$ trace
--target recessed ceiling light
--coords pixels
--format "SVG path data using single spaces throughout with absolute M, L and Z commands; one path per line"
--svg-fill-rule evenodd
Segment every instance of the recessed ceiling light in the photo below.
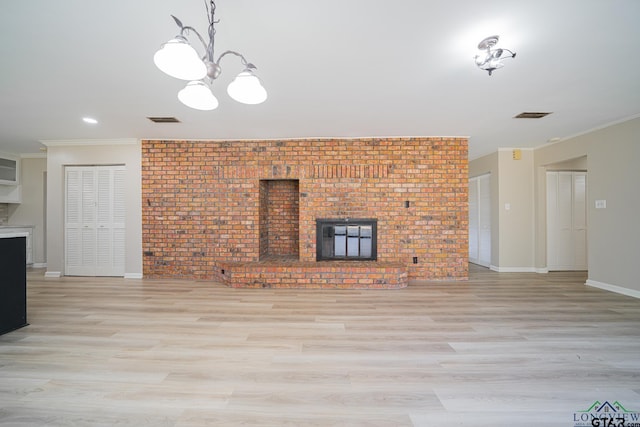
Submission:
M 96 124 L 99 122 L 95 119 L 90 117 L 85 117 L 82 119 L 85 123 L 90 124 Z

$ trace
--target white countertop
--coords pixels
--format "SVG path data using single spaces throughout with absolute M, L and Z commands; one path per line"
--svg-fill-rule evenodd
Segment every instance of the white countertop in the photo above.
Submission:
M 5 225 L 0 225 L 0 229 L 4 229 L 19 228 L 34 228 L 34 225 L 15 225 L 3 224 Z

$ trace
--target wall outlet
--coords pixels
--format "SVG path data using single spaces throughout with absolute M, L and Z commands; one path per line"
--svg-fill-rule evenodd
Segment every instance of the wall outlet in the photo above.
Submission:
M 598 209 L 606 209 L 606 200 L 595 200 L 595 208 Z

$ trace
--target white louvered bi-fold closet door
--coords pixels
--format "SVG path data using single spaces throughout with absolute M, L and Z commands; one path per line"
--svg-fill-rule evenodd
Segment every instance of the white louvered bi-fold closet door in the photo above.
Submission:
M 491 199 L 490 174 L 470 178 L 469 183 L 469 261 L 489 268 L 491 264 Z
M 587 210 L 586 199 L 587 173 L 579 171 L 548 171 L 546 176 L 547 180 L 547 267 L 549 271 L 568 270 L 587 270 L 587 225 L 586 214 Z
M 65 207 L 65 274 L 83 276 L 124 276 L 125 221 L 124 166 L 97 166 L 93 167 L 67 167 L 65 171 L 66 186 Z

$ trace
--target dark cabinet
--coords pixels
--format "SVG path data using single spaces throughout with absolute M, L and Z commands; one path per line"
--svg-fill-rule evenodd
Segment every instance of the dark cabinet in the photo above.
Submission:
M 4 237 L 0 239 L 0 335 L 27 325 L 26 304 L 26 237 Z

